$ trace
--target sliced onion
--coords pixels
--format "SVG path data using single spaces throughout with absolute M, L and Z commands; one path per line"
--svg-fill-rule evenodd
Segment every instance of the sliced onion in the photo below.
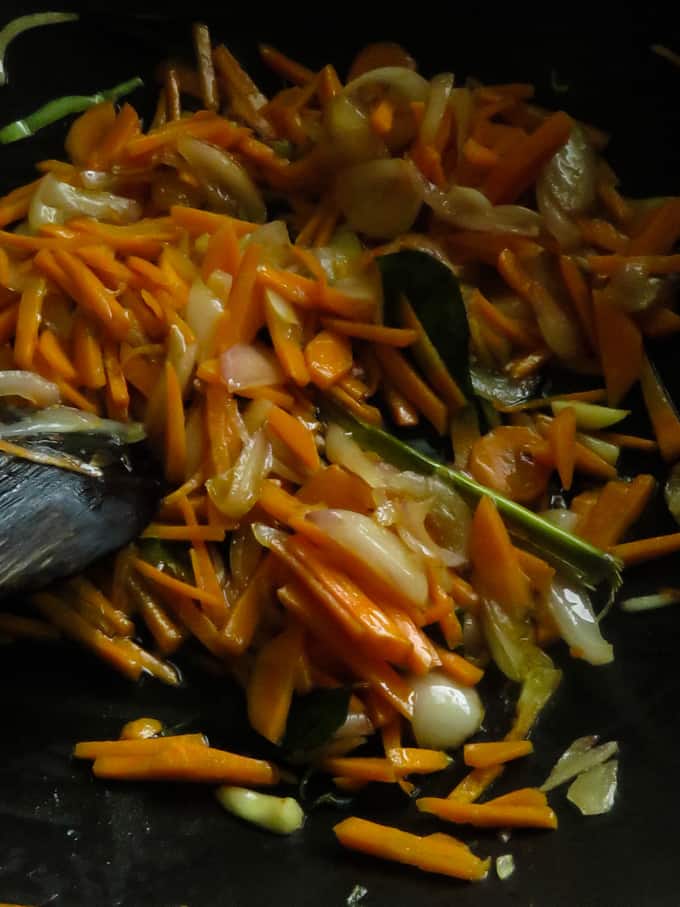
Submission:
M 268 550 L 271 550 L 277 546 L 283 545 L 289 537 L 287 533 L 281 530 L 262 523 L 254 523 L 250 525 L 252 533 L 259 545 Z
M 0 437 L 7 438 L 27 437 L 55 433 L 61 434 L 74 432 L 90 434 L 107 434 L 123 443 L 134 443 L 146 437 L 142 424 L 135 422 L 123 423 L 98 417 L 94 414 L 69 407 L 56 405 L 43 409 L 17 421 L 9 423 L 0 423 Z
M 191 167 L 195 175 L 209 193 L 216 206 L 240 218 L 260 223 L 266 221 L 266 208 L 260 192 L 243 166 L 229 153 L 190 136 L 183 136 L 177 143 L 178 152 Z
M 333 735 L 333 739 L 345 739 L 349 737 L 358 737 L 367 736 L 374 733 L 375 729 L 373 724 L 368 716 L 365 712 L 349 712 L 343 725 L 338 728 Z
M 546 793 L 597 765 L 604 763 L 618 752 L 618 742 L 612 741 L 596 746 L 598 736 L 589 736 L 576 739 L 561 756 L 540 789 Z
M 222 353 L 220 359 L 221 373 L 231 391 L 236 392 L 249 389 L 280 384 L 284 382 L 284 376 L 276 358 L 271 351 L 260 345 L 236 344 Z
M 551 523 L 568 532 L 573 532 L 579 520 L 578 514 L 566 508 L 563 507 L 559 508 L 554 508 L 542 511 L 539 515 Z
M 417 607 L 422 608 L 426 604 L 428 593 L 428 583 L 426 575 L 420 564 L 398 537 L 366 516 L 349 510 L 330 509 L 310 511 L 307 516 L 308 520 L 316 525 L 337 544 L 363 563 L 365 568 L 381 580 L 394 587 Z
M 264 224 L 248 235 L 244 241 L 244 246 L 252 242 L 261 247 L 264 261 L 276 267 L 286 268 L 291 262 L 291 244 L 287 225 L 281 220 L 276 220 Z
M 582 444 L 587 447 L 611 465 L 616 465 L 620 454 L 620 447 L 612 443 L 588 434 L 577 432 L 576 439 Z
M 633 262 L 628 262 L 613 275 L 605 290 L 606 300 L 628 312 L 641 312 L 664 302 L 664 296 L 668 294 L 670 289 L 670 284 L 668 280 L 650 276 L 645 267 Z
M 581 774 L 572 782 L 567 792 L 567 799 L 575 805 L 584 816 L 601 815 L 610 812 L 614 804 L 617 788 L 618 762 L 615 758 L 603 764 L 598 765 Z
M 499 855 L 496 859 L 495 863 L 497 876 L 502 882 L 511 876 L 512 876 L 515 870 L 515 862 L 512 854 L 508 853 L 508 854 Z
M 14 396 L 31 401 L 37 406 L 46 407 L 58 403 L 60 399 L 60 391 L 56 384 L 32 372 L 19 370 L 0 371 L 0 397 L 7 396 Z
M 539 179 L 539 185 L 545 184 L 563 212 L 574 215 L 582 214 L 588 210 L 595 201 L 597 176 L 597 155 L 582 129 L 576 125 L 572 130 L 568 141 L 556 153 L 545 167 Z
M 168 361 L 173 365 L 183 394 L 185 394 L 192 376 L 197 356 L 197 342 L 189 343 L 181 329 L 176 325 L 170 325 L 167 342 L 167 353 Z
M 211 292 L 216 296 L 221 303 L 226 303 L 230 294 L 233 282 L 233 278 L 231 274 L 220 269 L 216 269 L 207 277 L 206 285 Z
M 133 223 L 142 217 L 142 209 L 137 201 L 107 192 L 76 188 L 67 183 L 59 181 L 53 174 L 47 174 L 42 180 L 32 199 L 28 218 L 31 229 L 35 232 L 45 223 L 63 223 L 74 216 L 82 215 L 105 221 L 117 223 Z
M 541 305 L 532 306 L 542 335 L 549 348 L 562 360 L 578 360 L 584 355 L 584 348 L 578 327 L 559 302 L 564 293 L 551 268 L 551 262 L 546 255 L 539 255 L 524 259 L 523 264 L 530 277 L 549 290 Z
M 438 545 L 432 538 L 425 525 L 425 521 L 429 514 L 433 504 L 432 500 L 414 501 L 401 501 L 398 511 L 399 516 L 395 527 L 402 541 L 414 552 L 427 559 L 439 562 L 447 567 L 459 568 L 468 560 L 462 552 L 454 552 Z
M 224 311 L 224 305 L 221 299 L 214 294 L 202 280 L 196 279 L 190 289 L 185 314 L 187 323 L 196 337 L 197 345 L 197 357 L 199 362 L 203 362 L 212 353 L 212 343 L 217 325 Z
M 479 730 L 484 714 L 483 706 L 476 690 L 472 687 L 464 687 L 456 683 L 444 674 L 437 672 L 432 672 L 424 676 L 413 679 L 413 709 L 412 728 L 417 742 L 420 747 L 448 750 L 458 748 L 471 736 Z
M 633 597 L 620 602 L 620 607 L 624 612 L 633 613 L 654 610 L 676 604 L 680 603 L 680 590 L 666 590 L 657 594 L 653 594 Z
M 416 122 L 411 105 L 414 102 L 427 102 L 430 94 L 430 85 L 422 76 L 410 69 L 396 66 L 374 69 L 367 72 L 348 83 L 341 96 L 348 98 L 361 110 L 366 113 L 379 101 L 386 97 L 392 104 L 394 111 L 392 128 L 385 138 L 386 144 L 393 153 L 401 151 L 412 141 L 416 134 Z
M 406 160 L 398 159 L 377 160 L 358 164 L 341 172 L 336 179 L 335 197 L 351 228 L 367 236 L 377 239 L 389 239 L 409 230 L 418 215 L 423 199 L 422 183 L 412 163 Z
M 387 157 L 388 153 L 385 143 L 373 130 L 367 116 L 352 99 L 341 93 L 334 98 L 328 106 L 326 114 L 326 126 L 333 150 L 341 160 L 352 163 Z
M 384 486 L 384 480 L 378 463 L 362 450 L 356 442 L 338 424 L 330 423 L 327 429 L 326 436 L 326 457 L 332 463 L 342 466 L 360 477 L 372 488 L 379 488 Z
M 571 408 L 574 413 L 577 427 L 588 431 L 605 429 L 615 424 L 630 415 L 630 411 L 626 410 L 586 403 L 581 401 L 553 400 L 550 405 L 555 416 L 565 408 Z
M 426 145 L 431 145 L 435 139 L 446 110 L 454 83 L 454 76 L 450 73 L 443 73 L 436 76 L 431 80 L 429 97 L 420 129 L 420 141 Z
M 614 658 L 613 648 L 602 636 L 597 619 L 593 611 L 589 596 L 585 590 L 566 585 L 559 578 L 555 578 L 552 584 L 551 593 L 548 599 L 548 606 L 562 637 L 570 647 L 574 655 L 594 665 L 602 665 L 610 663 Z
M 233 533 L 229 547 L 229 565 L 233 582 L 237 589 L 244 589 L 252 577 L 262 557 L 262 547 L 254 537 L 250 528 L 247 524 L 237 528 Z
M 423 178 L 424 200 L 440 219 L 461 229 L 527 236 L 537 236 L 541 230 L 542 220 L 541 215 L 530 209 L 515 205 L 505 205 L 493 206 L 484 194 L 475 189 L 461 186 L 454 186 L 445 193 Z
M 240 519 L 247 514 L 257 501 L 262 483 L 271 467 L 271 449 L 264 431 L 260 430 L 245 443 L 234 466 L 225 473 L 209 479 L 206 483 L 206 489 L 216 507 L 225 515 L 233 519 Z
M 576 224 L 562 209 L 558 204 L 552 192 L 549 184 L 544 180 L 539 180 L 536 186 L 536 198 L 538 210 L 543 218 L 546 230 L 556 239 L 563 251 L 575 250 L 582 245 L 582 233 Z

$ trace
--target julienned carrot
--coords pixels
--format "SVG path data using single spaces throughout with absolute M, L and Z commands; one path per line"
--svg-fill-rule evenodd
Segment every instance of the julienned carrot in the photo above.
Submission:
M 607 220 L 596 218 L 579 218 L 577 223 L 583 242 L 587 245 L 594 246 L 608 252 L 621 254 L 625 251 L 629 241 L 628 237 Z
M 302 346 L 302 325 L 298 320 L 294 323 L 282 314 L 277 303 L 277 298 L 273 291 L 269 290 L 265 295 L 265 317 L 269 334 L 277 357 L 284 372 L 298 387 L 305 387 L 310 381 L 310 376 Z
M 0 612 L 0 636 L 9 637 L 13 639 L 32 639 L 41 641 L 59 639 L 61 634 L 57 628 L 44 621 L 4 612 Z
M 442 671 L 447 674 L 453 679 L 464 686 L 473 686 L 480 682 L 484 675 L 484 671 L 462 656 L 454 652 L 447 651 L 440 646 L 436 646 L 436 651 L 441 661 Z
M 33 601 L 41 614 L 67 636 L 71 637 L 93 651 L 100 658 L 132 680 L 139 680 L 144 666 L 136 655 L 121 648 L 117 641 L 110 638 L 94 627 L 68 606 L 63 600 L 52 594 L 42 592 L 33 596 Z
M 337 776 L 352 778 L 358 780 L 394 783 L 399 777 L 410 774 L 428 774 L 446 769 L 452 761 L 444 751 L 415 748 L 401 748 L 398 755 L 398 764 L 386 758 L 370 757 L 333 757 L 324 759 L 321 766 L 324 771 Z
M 391 347 L 376 347 L 374 353 L 381 367 L 389 379 L 400 393 L 420 411 L 430 422 L 438 433 L 442 435 L 446 432 L 448 424 L 448 414 L 446 405 L 428 386 L 408 363 L 401 353 Z
M 616 545 L 611 548 L 611 553 L 622 560 L 625 566 L 631 566 L 675 553 L 680 551 L 680 533 L 673 533 L 668 535 L 646 538 Z
M 360 478 L 337 465 L 333 464 L 323 468 L 310 477 L 297 493 L 296 497 L 304 503 L 313 504 L 322 504 L 329 508 L 345 508 L 365 514 L 374 508 L 373 494 L 369 486 Z
M 528 806 L 542 808 L 548 805 L 546 794 L 538 788 L 521 788 L 495 798 L 491 800 L 485 801 L 485 805 L 493 804 L 499 806 L 503 805 L 512 806 Z
M 213 784 L 228 783 L 261 786 L 269 786 L 277 783 L 279 779 L 278 769 L 271 763 L 192 743 L 180 743 L 171 740 L 168 745 L 156 754 L 148 757 L 132 756 L 104 756 L 96 759 L 93 765 L 93 772 L 96 777 L 118 780 L 141 780 L 184 781 Z
M 109 599 L 92 583 L 84 577 L 77 577 L 69 581 L 66 588 L 74 596 L 73 605 L 80 614 L 108 635 L 113 636 L 131 636 L 134 632 L 135 628 L 134 624 L 127 615 L 115 607 Z
M 216 347 L 219 353 L 237 343 L 251 343 L 264 322 L 264 311 L 261 295 L 254 293 L 258 266 L 261 259 L 262 248 L 255 243 L 249 243 L 232 286 L 229 299 L 229 310 L 222 316 L 217 329 Z
M 624 434 L 613 432 L 604 431 L 602 432 L 594 432 L 590 435 L 620 447 L 625 447 L 639 450 L 647 452 L 654 452 L 659 449 L 656 442 L 650 439 Z
M 616 406 L 640 376 L 643 356 L 641 331 L 631 317 L 619 307 L 607 301 L 602 291 L 596 290 L 594 294 L 594 306 L 598 345 L 610 405 Z
M 85 263 L 70 252 L 57 249 L 54 253 L 55 262 L 62 268 L 70 283 L 70 288 L 76 301 L 89 313 L 96 317 L 114 339 L 122 340 L 126 338 L 130 329 L 130 322 L 127 314 L 112 294 L 101 282 L 94 273 Z
M 142 538 L 154 538 L 172 541 L 192 541 L 215 542 L 223 542 L 225 537 L 225 530 L 218 526 L 186 526 L 157 523 L 150 523 L 142 533 Z
M 469 460 L 469 469 L 476 480 L 521 503 L 535 500 L 546 488 L 552 461 L 552 454 L 549 447 L 536 431 L 520 426 L 500 426 L 484 435 L 472 445 Z M 550 461 L 549 467 L 538 461 L 540 453 Z
M 294 690 L 298 665 L 303 649 L 303 633 L 299 626 L 293 625 L 264 644 L 256 655 L 246 691 L 248 715 L 251 726 L 266 739 L 275 744 L 279 744 L 286 728 L 286 724 Z
M 171 592 L 205 603 L 214 605 L 221 608 L 224 604 L 222 599 L 197 587 L 176 579 L 165 572 L 157 568 L 140 558 L 133 558 L 132 564 L 142 575 L 167 589 Z
M 475 289 L 470 300 L 472 311 L 479 315 L 490 324 L 492 328 L 512 342 L 516 347 L 534 349 L 539 339 L 533 326 L 528 327 L 526 321 L 522 321 L 509 317 L 499 308 L 491 303 L 479 290 Z
M 407 347 L 413 344 L 418 338 L 418 332 L 413 329 L 388 327 L 383 325 L 332 318 L 322 318 L 322 323 L 324 327 L 336 333 L 388 346 L 393 346 L 399 348 Z
M 250 645 L 257 629 L 273 588 L 273 563 L 270 555 L 261 561 L 247 586 L 241 593 L 234 604 L 224 631 L 224 645 L 227 651 L 236 655 L 243 653 Z
M 576 441 L 574 448 L 574 464 L 577 471 L 583 472 L 594 477 L 606 480 L 617 478 L 617 471 L 615 466 L 606 461 L 580 441 Z M 547 467 L 554 465 L 554 459 L 552 451 L 549 447 L 538 447 L 533 451 L 536 462 Z M 547 437 L 553 420 L 549 417 L 538 415 L 535 421 L 536 427 L 542 436 Z
M 323 390 L 330 388 L 350 372 L 353 364 L 351 343 L 346 337 L 328 330 L 322 330 L 305 346 L 304 355 L 306 364 L 312 381 Z
M 338 384 L 330 388 L 327 393 L 330 398 L 348 410 L 356 417 L 372 425 L 382 426 L 383 423 L 381 411 L 376 407 L 363 402 L 358 401 L 354 397 Z
M 192 236 L 200 236 L 204 234 L 213 234 L 229 223 L 239 239 L 257 229 L 257 224 L 235 218 L 228 215 L 180 205 L 175 205 L 170 208 L 170 216 L 173 222 L 185 230 Z
M 486 768 L 493 765 L 502 764 L 527 755 L 533 752 L 533 744 L 528 740 L 519 740 L 517 741 L 509 741 L 487 742 L 467 744 L 464 747 L 464 761 L 466 765 L 476 768 Z
M 476 801 L 484 792 L 501 775 L 504 770 L 504 765 L 496 765 L 483 769 L 474 769 L 465 776 L 448 795 L 448 799 L 461 803 L 470 803 Z
M 477 580 L 476 584 L 490 598 L 500 603 L 518 615 L 524 614 L 531 601 L 530 592 L 508 533 L 495 505 L 490 498 L 485 497 L 480 500 L 475 511 L 470 530 L 469 555 Z
M 165 443 L 166 447 L 165 470 L 167 479 L 174 483 L 179 483 L 185 478 L 186 460 L 186 439 L 185 416 L 181 390 L 176 371 L 170 362 L 166 360 L 165 373 L 166 424 Z
M 594 506 L 586 517 L 579 524 L 579 535 L 596 546 L 604 549 L 618 543 L 628 530 L 639 518 L 650 499 L 656 484 L 653 476 L 641 474 L 630 482 L 609 482 L 600 493 Z
M 645 404 L 663 458 L 668 462 L 673 462 L 680 457 L 680 421 L 671 400 L 663 383 L 655 368 L 645 355 L 641 365 L 641 385 Z
M 591 348 L 596 346 L 596 338 L 591 291 L 581 270 L 571 256 L 563 255 L 559 259 L 560 272 L 581 327 L 583 335 Z
M 264 63 L 285 79 L 299 85 L 304 85 L 312 81 L 315 77 L 315 73 L 311 70 L 286 56 L 272 46 L 264 43 L 259 45 L 259 51 Z
M 449 836 L 437 835 L 421 837 L 390 827 L 355 817 L 350 817 L 337 824 L 333 829 L 340 843 L 345 847 L 381 858 L 414 866 L 422 870 L 468 880 L 480 880 L 486 877 L 491 860 L 482 860 L 474 855 L 465 844 Z
M 291 303 L 307 309 L 316 309 L 351 319 L 357 319 L 371 315 L 375 303 L 343 292 L 334 287 L 324 286 L 319 282 L 292 272 L 276 269 L 267 264 L 259 266 L 258 275 L 259 283 L 278 292 Z
M 563 488 L 569 490 L 572 484 L 576 453 L 576 421 L 575 410 L 571 407 L 565 407 L 553 420 L 549 427 L 548 437 L 550 441 L 556 466 Z
M 278 596 L 284 607 L 300 620 L 307 629 L 327 646 L 342 663 L 346 664 L 353 674 L 369 684 L 381 698 L 409 720 L 412 716 L 412 705 L 408 686 L 400 676 L 385 662 L 367 657 L 356 648 L 351 638 L 341 631 L 337 631 L 320 613 L 314 601 L 302 587 L 294 583 L 278 589 Z
M 93 761 L 100 758 L 112 756 L 119 757 L 144 757 L 156 755 L 170 746 L 180 744 L 192 744 L 200 746 L 208 746 L 207 740 L 204 735 L 196 733 L 181 735 L 140 739 L 135 739 L 96 741 L 86 741 L 77 743 L 73 752 L 74 758 L 89 760 Z
M 557 817 L 550 807 L 539 807 L 519 805 L 497 805 L 492 802 L 481 804 L 460 802 L 450 799 L 428 797 L 417 800 L 417 806 L 420 811 L 433 814 L 440 818 L 460 824 L 470 824 L 477 827 L 488 828 L 532 828 L 557 829 Z
M 101 347 L 97 339 L 93 328 L 85 317 L 75 317 L 72 334 L 73 354 L 73 361 L 78 373 L 79 383 L 87 388 L 97 390 L 105 386 L 106 382 L 106 376 Z
M 648 219 L 641 233 L 632 237 L 626 250 L 627 255 L 665 255 L 671 251 L 680 237 L 680 198 L 673 198 L 663 202 Z
M 371 127 L 376 134 L 382 137 L 387 135 L 392 129 L 394 117 L 394 106 L 388 98 L 383 98 L 374 106 L 370 114 L 369 119 Z
M 482 187 L 484 192 L 493 204 L 512 203 L 534 182 L 541 168 L 568 139 L 573 125 L 573 120 L 566 114 L 560 111 L 546 118 L 536 131 L 518 143 L 504 156 L 490 173 Z
M 403 325 L 408 329 L 416 331 L 418 336 L 411 351 L 424 375 L 449 409 L 453 414 L 466 405 L 466 398 L 447 368 L 434 344 L 429 337 L 417 315 L 416 311 L 406 298 L 402 297 L 399 304 L 399 316 Z
M 319 456 L 314 436 L 310 429 L 295 417 L 290 415 L 282 409 L 274 405 L 270 409 L 267 416 L 267 424 L 271 431 L 277 436 L 289 447 L 291 451 L 307 469 L 313 472 L 319 468 L 320 464 Z
M 188 635 L 188 630 L 183 626 L 177 623 L 167 612 L 166 608 L 149 594 L 143 584 L 130 574 L 127 578 L 126 587 L 135 597 L 140 615 L 154 640 L 159 652 L 164 656 L 169 656 L 179 648 Z
M 38 342 L 38 346 L 40 353 L 44 359 L 55 372 L 66 380 L 72 382 L 77 379 L 77 372 L 70 360 L 59 339 L 48 327 L 41 332 Z
M 225 221 L 210 237 L 201 266 L 202 279 L 207 280 L 215 270 L 221 270 L 235 277 L 240 265 L 241 255 L 237 236 L 232 219 L 225 219 Z
M 48 287 L 44 277 L 36 276 L 29 279 L 21 297 L 19 305 L 14 343 L 14 357 L 17 367 L 30 371 L 38 339 L 38 332 L 40 324 L 42 305 Z

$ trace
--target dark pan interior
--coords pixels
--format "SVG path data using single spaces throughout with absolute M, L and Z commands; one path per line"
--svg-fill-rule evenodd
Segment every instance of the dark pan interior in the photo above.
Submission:
M 592 733 L 621 741 L 619 797 L 611 815 L 583 819 L 559 791 L 552 797 L 561 822 L 558 833 L 516 833 L 507 845 L 491 832 L 468 837 L 482 854 L 514 853 L 517 869 L 511 880 L 468 885 L 339 851 L 330 828 L 346 814 L 328 807 L 312 812 L 303 832 L 287 840 L 273 837 L 226 816 L 208 790 L 179 786 L 118 786 L 94 781 L 87 768 L 70 760 L 74 740 L 113 737 L 128 719 L 150 714 L 177 728 L 205 730 L 216 745 L 254 753 L 262 750 L 246 726 L 240 698 L 227 682 L 205 676 L 192 664 L 184 665 L 186 684 L 176 692 L 149 681 L 133 687 L 73 647 L 5 646 L 0 661 L 0 901 L 69 907 L 257 907 L 276 903 L 288 907 L 342 906 L 356 883 L 368 888 L 365 905 L 477 907 L 484 904 L 566 907 L 676 905 L 680 730 L 678 725 L 680 612 L 671 610 L 631 617 L 614 610 L 605 627 L 618 652 L 614 665 L 598 669 L 567 659 L 565 680 L 535 733 L 536 755 L 507 772 L 498 791 L 541 782 L 558 754 L 577 736 Z M 270 13 L 226 8 L 217 13 L 196 10 L 246 63 L 256 63 L 256 40 L 268 40 L 313 66 L 331 60 L 342 70 L 358 47 L 375 38 L 396 39 L 409 47 L 427 74 L 445 69 L 487 80 L 534 81 L 542 104 L 560 106 L 615 133 L 609 157 L 632 195 L 677 193 L 680 189 L 680 71 L 648 51 L 650 42 L 666 43 L 680 52 L 680 34 L 669 11 L 647 4 L 598 13 L 578 8 L 545 7 L 540 14 L 482 4 L 475 9 L 409 7 L 404 11 L 341 5 L 308 9 L 292 6 Z M 168 53 L 189 53 L 188 20 L 173 16 L 166 7 L 117 4 L 115 13 L 90 4 L 82 23 L 37 31 L 20 39 L 9 53 L 10 86 L 0 91 L 0 123 L 6 123 L 55 96 L 107 88 L 138 73 L 151 84 L 154 65 Z M 30 178 L 34 161 L 61 153 L 66 127 L 54 126 L 35 139 L 0 149 L 0 190 Z M 357 798 L 356 814 L 426 833 L 440 829 L 396 791 L 380 789 Z M 661 584 L 680 584 L 679 560 L 670 558 L 629 574 L 630 590 L 653 590 Z M 660 496 L 646 527 L 650 532 L 674 530 Z M 426 785 L 431 792 L 447 791 L 461 774 L 460 765 Z M 29 10 L 27 4 L 3 0 L 0 18 L 4 21 Z M 554 79 L 569 86 L 566 94 L 553 91 Z M 639 461 L 635 467 L 650 471 L 655 463 Z

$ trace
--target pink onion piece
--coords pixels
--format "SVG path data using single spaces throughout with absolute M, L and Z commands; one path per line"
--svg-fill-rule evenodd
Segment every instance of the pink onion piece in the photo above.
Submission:
M 396 588 L 418 608 L 425 607 L 428 594 L 428 582 L 424 571 L 416 559 L 398 537 L 366 516 L 347 510 L 334 509 L 308 512 L 307 518 L 321 529 L 339 545 L 362 562 L 365 568 L 381 580 Z
M 236 344 L 223 353 L 220 358 L 221 373 L 229 388 L 233 392 L 280 384 L 284 382 L 284 375 L 273 353 L 260 345 Z
M 32 372 L 19 370 L 0 371 L 0 396 L 16 396 L 29 401 L 40 407 L 46 407 L 58 403 L 60 399 L 60 392 L 56 384 Z

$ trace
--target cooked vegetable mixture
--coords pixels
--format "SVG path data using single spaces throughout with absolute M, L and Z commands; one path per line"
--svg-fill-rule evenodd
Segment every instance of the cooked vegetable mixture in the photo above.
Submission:
M 199 646 L 216 672 L 233 675 L 244 690 L 251 727 L 280 750 L 278 763 L 213 749 L 201 734 L 169 735 L 151 718 L 126 726 L 120 740 L 78 743 L 75 752 L 100 778 L 202 782 L 217 785 L 219 802 L 236 815 L 283 834 L 300 828 L 304 817 L 298 802 L 242 789 L 292 781 L 285 764 L 326 772 L 342 797 L 372 783 L 396 784 L 412 795 L 414 777 L 447 769 L 456 750 L 470 770 L 446 798 L 421 796 L 417 808 L 459 826 L 554 829 L 558 822 L 544 791 L 576 777 L 568 795 L 587 815 L 611 809 L 616 787 L 616 742 L 575 741 L 545 785 L 489 799 L 486 791 L 511 760 L 531 757 L 531 728 L 562 677 L 548 652 L 564 640 L 572 656 L 599 667 L 614 659 L 590 596 L 605 607 L 617 593 L 621 568 L 680 549 L 680 534 L 636 540 L 633 529 L 656 489 L 651 474 L 619 475 L 616 462 L 625 447 L 672 463 L 680 457 L 680 421 L 644 341 L 678 333 L 672 286 L 680 265 L 680 198 L 627 199 L 603 155 L 608 136 L 591 125 L 535 105 L 529 84 L 488 85 L 442 73 L 428 80 L 401 46 L 384 42 L 363 48 L 343 80 L 330 63 L 317 73 L 263 44 L 262 61 L 282 79 L 282 90 L 267 98 L 225 46 L 213 47 L 205 25 L 194 26 L 195 66 L 171 60 L 158 71 L 161 87 L 153 120 L 145 125 L 131 103 L 114 104 L 138 79 L 98 95 L 60 101 L 0 131 L 0 142 L 24 138 L 56 117 L 87 108 L 69 127 L 65 160 L 42 160 L 37 180 L 0 198 L 0 394 L 21 410 L 21 421 L 0 425 L 0 453 L 14 459 L 40 455 L 25 441 L 35 429 L 96 431 L 113 419 L 134 445 L 145 434 L 163 469 L 165 486 L 159 510 L 138 539 L 104 563 L 31 595 L 36 617 L 0 614 L 3 637 L 73 638 L 133 681 L 146 671 L 171 686 L 180 682 L 172 660 L 184 647 Z M 485 877 L 491 863 L 448 834 L 422 837 L 350 816 L 334 828 L 341 845 L 470 881 Z M 477 686 L 491 663 L 517 686 L 516 710 L 503 740 L 480 733 L 486 706 Z M 639 382 L 655 437 L 641 437 L 627 430 L 629 392 Z M 678 601 L 680 592 L 669 589 L 627 602 L 630 611 Z M 55 468 L 87 469 L 92 463 L 51 458 Z M 677 514 L 677 475 L 669 486 L 669 504 Z M 512 856 L 502 856 L 497 873 L 512 873 Z

